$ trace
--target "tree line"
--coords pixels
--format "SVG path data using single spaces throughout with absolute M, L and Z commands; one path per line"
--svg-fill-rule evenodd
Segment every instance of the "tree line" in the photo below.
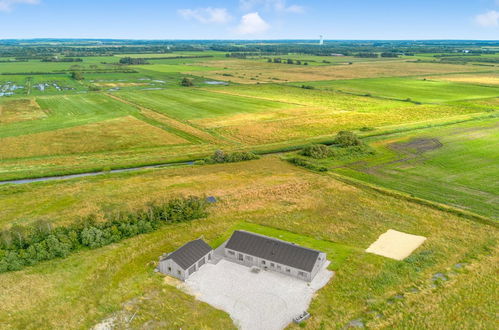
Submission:
M 153 203 L 141 210 L 132 212 L 122 212 L 105 215 L 103 220 L 99 220 L 95 214 L 80 219 L 73 224 L 66 226 L 54 227 L 48 222 L 40 220 L 29 226 L 14 225 L 10 229 L 0 232 L 0 272 L 14 271 L 47 260 L 65 257 L 77 251 L 87 248 L 93 249 L 117 242 L 137 235 L 154 231 L 164 225 L 189 221 L 208 216 L 207 208 L 208 204 L 205 198 L 191 196 L 174 198 L 162 203 Z

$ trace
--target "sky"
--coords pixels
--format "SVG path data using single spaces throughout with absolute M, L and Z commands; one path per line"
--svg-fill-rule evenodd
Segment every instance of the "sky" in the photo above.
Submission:
M 53 0 L 0 0 L 0 39 L 59 38 L 163 39 L 318 39 L 320 34 L 330 40 L 348 39 L 367 40 L 464 39 L 499 40 L 499 0 L 266 0 Z

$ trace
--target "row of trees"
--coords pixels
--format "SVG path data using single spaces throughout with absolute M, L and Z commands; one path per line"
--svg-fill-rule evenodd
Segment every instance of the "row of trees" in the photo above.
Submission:
M 145 60 L 147 59 L 141 58 L 124 57 L 119 60 L 119 64 L 126 65 L 139 65 L 150 64 Z
M 39 221 L 30 226 L 15 226 L 0 233 L 0 272 L 19 270 L 26 266 L 34 265 L 42 261 L 56 258 L 65 257 L 74 252 L 86 248 L 97 248 L 141 234 L 151 232 L 166 224 L 189 221 L 207 216 L 207 202 L 205 198 L 192 196 L 183 198 L 175 198 L 165 202 L 150 204 L 145 209 L 134 212 L 123 212 L 105 216 L 103 220 L 98 220 L 97 216 L 93 215 L 84 218 L 69 226 L 54 228 L 49 222 Z
M 302 61 L 300 60 L 287 59 L 277 58 L 268 58 L 267 61 L 269 63 L 280 63 L 291 64 L 302 65 Z M 308 65 L 308 62 L 303 62 L 303 65 Z

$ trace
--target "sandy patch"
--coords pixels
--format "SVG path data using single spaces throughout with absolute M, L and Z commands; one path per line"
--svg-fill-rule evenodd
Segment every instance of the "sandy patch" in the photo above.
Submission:
M 327 265 L 319 272 L 311 283 L 306 282 L 286 275 L 270 271 L 262 271 L 258 274 L 251 272 L 250 268 L 223 259 L 216 264 L 207 264 L 178 287 L 192 295 L 196 298 L 228 313 L 240 329 L 276 330 L 285 328 L 292 321 L 294 317 L 307 310 L 310 303 L 316 291 L 325 286 L 333 275 L 333 272 L 327 270 Z
M 426 237 L 409 234 L 390 229 L 387 232 L 379 236 L 378 240 L 369 246 L 366 250 L 367 252 L 383 256 L 397 260 L 402 260 L 406 258 L 426 240 Z

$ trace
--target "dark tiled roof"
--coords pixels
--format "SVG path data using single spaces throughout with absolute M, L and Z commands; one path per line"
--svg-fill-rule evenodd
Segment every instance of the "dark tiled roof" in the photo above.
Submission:
M 175 262 L 181 267 L 185 270 L 187 269 L 212 250 L 210 246 L 201 239 L 198 239 L 187 243 L 166 257 L 166 259 L 171 259 Z
M 318 258 L 320 251 L 309 249 L 280 240 L 244 231 L 235 231 L 227 243 L 226 248 L 260 258 L 306 271 L 311 272 Z

